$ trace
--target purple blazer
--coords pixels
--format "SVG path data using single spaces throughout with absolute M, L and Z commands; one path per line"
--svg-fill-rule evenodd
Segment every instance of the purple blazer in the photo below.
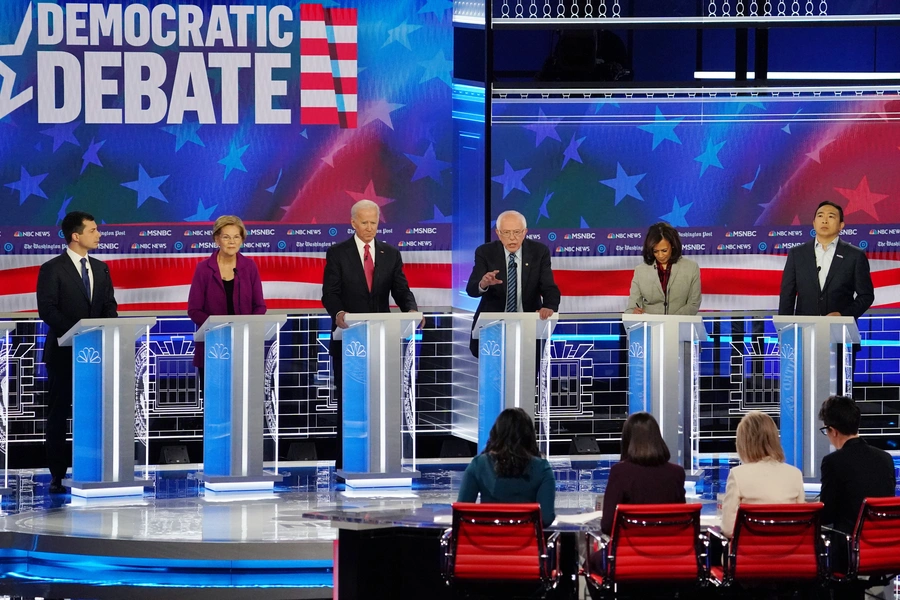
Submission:
M 209 258 L 198 263 L 193 277 L 188 298 L 188 315 L 198 327 L 203 325 L 210 315 L 228 315 L 224 287 L 217 262 L 218 249 Z M 267 313 L 259 271 L 253 260 L 238 252 L 236 266 L 234 296 L 234 305 L 236 314 L 243 315 Z M 203 366 L 203 343 L 195 343 L 193 365 L 198 368 Z

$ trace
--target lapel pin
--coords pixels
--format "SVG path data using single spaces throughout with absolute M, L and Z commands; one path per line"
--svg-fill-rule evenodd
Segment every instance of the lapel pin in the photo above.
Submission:
M 525 265 L 523 266 L 528 267 L 529 265 L 529 263 L 525 263 Z
M 839 254 L 836 254 L 836 257 L 839 258 L 843 259 L 843 256 Z

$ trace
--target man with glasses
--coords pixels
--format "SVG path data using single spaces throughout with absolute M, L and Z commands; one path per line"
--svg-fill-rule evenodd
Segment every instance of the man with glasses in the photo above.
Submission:
M 481 299 L 473 320 L 473 327 L 481 312 L 539 312 L 541 319 L 546 319 L 559 309 L 560 291 L 554 281 L 549 249 L 541 243 L 527 239 L 527 225 L 525 217 L 519 212 L 510 210 L 499 214 L 496 223 L 496 233 L 499 239 L 480 246 L 476 249 L 474 267 L 467 284 L 467 292 L 470 297 Z M 470 350 L 478 358 L 478 340 L 471 339 Z

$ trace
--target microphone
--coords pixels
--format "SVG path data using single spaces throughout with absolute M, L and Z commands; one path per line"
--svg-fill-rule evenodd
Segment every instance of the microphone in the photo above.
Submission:
M 233 268 L 233 272 L 236 277 L 237 274 L 237 268 Z

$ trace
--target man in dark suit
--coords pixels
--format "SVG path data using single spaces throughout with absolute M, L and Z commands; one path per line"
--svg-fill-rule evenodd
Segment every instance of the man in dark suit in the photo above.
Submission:
M 405 276 L 400 252 L 394 247 L 375 239 L 381 214 L 378 205 L 369 200 L 361 200 L 351 207 L 351 225 L 356 233 L 350 239 L 332 246 L 327 250 L 322 290 L 322 302 L 332 319 L 332 332 L 338 327 L 347 329 L 346 317 L 351 313 L 367 313 L 390 312 L 389 295 L 403 312 L 417 312 L 418 306 Z M 342 469 L 342 342 L 332 340 L 329 350 L 332 360 L 335 383 L 335 398 L 337 405 L 337 449 L 336 468 Z
M 61 228 L 68 246 L 67 251 L 41 265 L 37 282 L 37 301 L 39 316 L 48 327 L 43 354 L 48 376 L 48 410 L 45 436 L 48 465 L 51 475 L 50 493 L 66 493 L 62 480 L 71 461 L 71 449 L 66 446 L 67 423 L 72 411 L 73 368 L 72 347 L 59 347 L 57 340 L 80 320 L 86 318 L 117 318 L 117 306 L 108 267 L 101 261 L 87 255 L 99 246 L 101 235 L 93 216 L 85 212 L 75 211 L 67 214 L 62 221 Z
M 844 225 L 843 208 L 830 201 L 824 201 L 817 208 L 814 223 L 816 239 L 790 250 L 783 273 L 778 315 L 829 316 L 852 316 L 857 319 L 874 303 L 874 292 L 868 261 L 864 252 L 859 248 L 840 240 L 838 236 Z
M 526 239 L 527 225 L 524 215 L 515 211 L 506 211 L 497 216 L 496 233 L 499 239 L 480 246 L 476 249 L 474 267 L 467 284 L 467 292 L 470 297 L 481 299 L 473 320 L 473 328 L 481 312 L 540 312 L 540 319 L 547 319 L 558 310 L 561 296 L 553 277 L 549 248 L 541 243 Z M 478 358 L 478 342 L 473 338 L 470 342 L 470 351 Z M 511 282 L 515 288 L 506 283 Z
M 893 458 L 886 451 L 872 447 L 859 437 L 860 409 L 851 398 L 844 396 L 830 396 L 822 405 L 818 417 L 823 423 L 822 430 L 836 450 L 823 457 L 821 465 L 821 488 L 820 499 L 824 504 L 821 519 L 822 525 L 832 525 L 834 529 L 847 534 L 852 533 L 863 499 L 869 497 L 894 497 L 896 481 Z M 839 570 L 846 568 L 847 558 L 846 542 L 844 536 L 834 536 L 832 547 L 833 565 Z

